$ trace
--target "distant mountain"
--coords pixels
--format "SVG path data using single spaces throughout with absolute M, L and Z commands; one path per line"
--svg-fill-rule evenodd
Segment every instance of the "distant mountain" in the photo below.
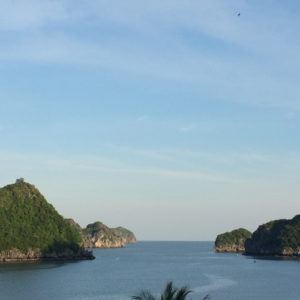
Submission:
M 245 241 L 245 253 L 249 255 L 269 255 L 292 256 L 300 256 L 300 215 L 296 215 L 293 219 L 284 219 L 272 221 L 262 225 L 253 233 L 252 237 Z
M 22 178 L 17 180 L 15 184 L 8 185 L 0 189 L 0 261 L 38 260 L 43 259 L 50 259 L 54 260 L 59 259 L 94 259 L 92 252 L 86 250 L 80 246 L 82 239 L 78 232 L 65 220 L 34 186 L 25 182 Z
M 82 245 L 86 248 L 123 248 L 126 244 L 131 243 L 136 243 L 136 239 L 133 233 L 127 229 L 122 227 L 110 228 L 101 222 L 99 221 L 90 224 L 85 228 L 81 228 L 75 221 L 71 219 L 66 219 L 81 236 L 83 241 Z
M 245 250 L 244 246 L 245 240 L 251 237 L 251 232 L 243 228 L 239 228 L 230 232 L 223 233 L 218 235 L 215 242 L 215 250 L 218 252 L 239 252 L 243 253 Z

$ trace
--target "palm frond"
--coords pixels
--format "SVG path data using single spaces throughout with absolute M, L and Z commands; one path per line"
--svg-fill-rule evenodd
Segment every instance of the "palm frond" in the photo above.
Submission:
M 170 282 L 168 282 L 164 291 L 164 292 L 161 297 L 161 300 L 172 300 L 177 290 L 176 288 L 174 289 L 173 290 L 173 285 L 172 281 Z
M 155 298 L 149 291 L 145 290 L 143 291 L 141 291 L 140 294 L 136 296 L 132 296 L 132 299 L 139 300 L 155 300 Z
M 191 289 L 190 291 L 187 286 L 185 286 L 179 289 L 173 286 L 173 284 L 171 280 L 170 282 L 168 282 L 163 292 L 160 297 L 156 297 L 151 294 L 148 290 L 144 290 L 140 292 L 140 294 L 136 296 L 132 296 L 133 300 L 161 300 L 185 300 L 187 296 L 187 295 L 191 293 Z M 206 295 L 203 299 L 204 300 L 208 300 L 210 296 Z
M 180 288 L 182 289 L 177 290 L 177 292 L 175 296 L 174 300 L 185 300 L 187 296 L 187 295 L 191 293 L 191 289 L 190 291 L 186 286 L 184 287 Z

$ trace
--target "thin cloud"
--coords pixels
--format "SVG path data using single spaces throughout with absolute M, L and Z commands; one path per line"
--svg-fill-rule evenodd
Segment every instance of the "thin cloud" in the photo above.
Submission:
M 193 131 L 196 127 L 195 125 L 191 124 L 189 125 L 187 125 L 180 128 L 179 131 L 181 133 L 187 133 Z
M 143 115 L 136 118 L 138 119 L 135 119 L 139 122 L 140 122 L 144 121 L 148 119 L 148 116 L 147 115 Z
M 27 0 L 26 2 L 21 0 L 17 0 L 13 1 L 2 1 L 0 5 L 0 31 L 6 31 L 4 30 L 15 31 L 24 31 L 29 29 L 33 29 L 35 30 L 46 24 L 52 24 L 58 21 L 66 20 L 67 16 L 67 13 L 61 2 L 56 0 L 52 1 L 46 0 L 41 1 L 37 0 Z

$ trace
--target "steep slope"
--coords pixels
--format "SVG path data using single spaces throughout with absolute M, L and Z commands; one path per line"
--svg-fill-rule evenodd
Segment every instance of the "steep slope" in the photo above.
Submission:
M 118 227 L 116 228 L 111 228 L 112 231 L 118 236 L 122 239 L 125 244 L 135 244 L 136 242 L 136 238 L 134 234 L 134 233 L 127 229 L 123 227 Z
M 251 237 L 251 232 L 243 228 L 239 228 L 230 232 L 223 233 L 218 235 L 215 242 L 215 250 L 218 252 L 244 252 L 245 250 L 244 246 L 245 240 Z
M 269 255 L 292 256 L 300 256 L 300 214 L 291 219 L 284 219 L 272 221 L 262 225 L 253 233 L 252 237 L 246 240 L 245 245 L 245 250 L 246 254 L 253 255 Z
M 92 253 L 83 249 L 79 245 L 81 238 L 77 231 L 72 228 L 54 208 L 33 185 L 27 183 L 20 179 L 14 184 L 8 185 L 0 189 L 0 260 L 4 261 L 36 259 L 89 259 L 93 258 Z

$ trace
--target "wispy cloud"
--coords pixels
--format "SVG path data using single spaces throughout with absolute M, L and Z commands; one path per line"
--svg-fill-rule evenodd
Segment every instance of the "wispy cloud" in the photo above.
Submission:
M 204 153 L 187 150 L 144 150 L 122 147 L 115 148 L 113 145 L 107 145 L 108 149 L 114 150 L 102 155 L 87 155 L 59 156 L 34 153 L 0 152 L 0 162 L 1 168 L 5 174 L 5 170 L 13 173 L 17 170 L 19 174 L 23 172 L 27 174 L 34 174 L 38 172 L 75 173 L 84 175 L 86 171 L 90 174 L 97 173 L 103 173 L 136 176 L 143 173 L 143 176 L 157 176 L 176 179 L 189 180 L 203 182 L 236 183 L 246 181 L 252 181 L 260 178 L 277 177 L 286 176 L 287 172 L 293 177 L 300 165 L 300 156 L 296 153 L 286 153 L 285 155 L 253 153 Z M 143 164 L 138 163 L 142 157 Z M 245 174 L 245 169 L 248 170 Z
M 139 122 L 140 122 L 144 121 L 148 119 L 148 116 L 146 115 L 142 115 L 136 118 L 138 119 L 135 119 Z
M 0 60 L 11 61 L 23 61 L 35 63 L 82 64 L 96 67 L 100 66 L 120 72 L 140 74 L 158 79 L 165 79 L 183 82 L 197 86 L 212 97 L 226 100 L 251 103 L 256 105 L 283 106 L 300 109 L 299 97 L 300 89 L 297 84 L 297 79 L 300 57 L 300 44 L 293 32 L 299 25 L 297 18 L 287 12 L 279 18 L 272 17 L 283 8 L 278 3 L 266 12 L 246 1 L 180 1 L 152 1 L 146 4 L 137 0 L 125 1 L 87 1 L 74 3 L 68 0 L 62 1 L 44 1 L 30 0 L 25 2 L 19 0 L 2 2 L 0 6 L 0 31 L 19 31 L 15 36 L 1 43 Z M 244 12 L 239 19 L 234 12 L 237 7 Z M 212 43 L 217 46 L 205 48 Z
M 184 126 L 179 129 L 179 132 L 183 133 L 187 133 L 190 132 L 196 128 L 196 126 L 192 124 L 191 124 Z
M 30 29 L 36 30 L 43 26 L 47 24 L 52 24 L 58 21 L 66 20 L 68 14 L 63 5 L 62 1 L 51 1 L 47 0 L 43 1 L 35 0 L 29 0 L 25 2 L 20 0 L 10 1 L 1 1 L 0 8 L 0 32 L 5 30 L 14 31 L 24 31 Z
M 144 166 L 129 165 L 117 160 L 107 157 L 93 156 L 58 157 L 50 155 L 31 154 L 11 153 L 4 153 L 2 152 L 0 156 L 0 163 L 2 170 L 6 170 L 7 166 L 11 171 L 17 168 L 19 173 L 23 172 L 28 174 L 45 171 L 46 175 L 48 171 L 63 172 L 64 174 L 75 172 L 79 174 L 83 172 L 109 173 L 112 174 L 133 175 L 138 176 L 142 174 L 145 176 L 153 176 L 166 177 L 184 180 L 190 180 L 204 182 L 229 182 L 233 183 L 242 181 L 241 180 L 232 178 L 228 175 L 209 172 L 176 170 L 164 168 Z

